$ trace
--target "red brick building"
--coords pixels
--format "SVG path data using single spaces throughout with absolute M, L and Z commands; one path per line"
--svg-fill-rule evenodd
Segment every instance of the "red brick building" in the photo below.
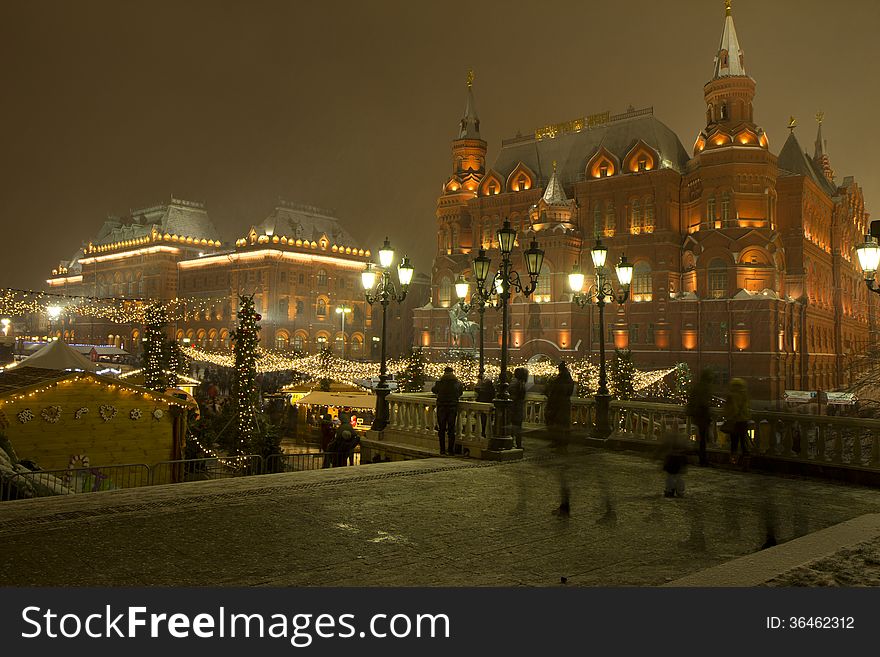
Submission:
M 605 331 L 611 344 L 631 349 L 640 368 L 685 362 L 695 369 L 714 368 L 723 382 L 732 377 L 745 377 L 755 398 L 779 399 L 785 389 L 833 389 L 849 382 L 854 356 L 865 351 L 875 301 L 867 292 L 853 252 L 869 225 L 861 189 L 851 176 L 837 183 L 821 135 L 821 113 L 813 154 L 807 154 L 792 129 L 777 156 L 753 112 L 756 82 L 748 75 L 729 7 L 710 79 L 705 85 L 706 123 L 697 133 L 690 155 L 676 135 L 647 109 L 601 114 L 540 128 L 533 134 L 504 140 L 492 166 L 487 168 L 487 144 L 481 137 L 470 75 L 465 113 L 452 146 L 453 170 L 437 203 L 438 245 L 433 267 L 431 304 L 415 311 L 414 328 L 420 344 L 440 354 L 451 345 L 448 309 L 456 301 L 453 285 L 460 273 L 472 281 L 471 264 L 477 249 L 484 246 L 496 265 L 499 260 L 495 232 L 507 217 L 520 234 L 513 262 L 522 263 L 521 250 L 534 235 L 547 254 L 536 294 L 513 299 L 510 340 L 512 358 L 544 354 L 553 358 L 596 356 L 599 330 Z M 575 263 L 592 275 L 589 251 L 599 234 L 609 250 L 608 263 L 615 263 L 624 252 L 635 267 L 630 302 L 606 308 L 604 328 L 599 326 L 596 308 L 579 309 L 572 302 L 566 278 Z M 486 316 L 488 353 L 497 355 L 500 338 L 500 315 L 489 309 Z

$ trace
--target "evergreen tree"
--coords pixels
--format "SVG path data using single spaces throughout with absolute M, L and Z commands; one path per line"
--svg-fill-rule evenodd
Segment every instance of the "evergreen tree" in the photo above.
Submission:
M 167 365 L 165 343 L 166 314 L 162 306 L 156 304 L 148 306 L 145 310 L 144 340 L 143 344 L 142 363 L 145 387 L 152 390 L 163 391 L 168 387 L 165 372 Z
M 167 365 L 167 370 L 166 375 L 168 387 L 176 387 L 179 382 L 179 376 L 187 374 L 188 370 L 187 358 L 179 344 L 176 340 L 169 340 L 165 346 L 167 355 L 166 359 Z
M 692 382 L 692 375 L 689 366 L 685 363 L 680 363 L 676 365 L 673 374 L 671 397 L 678 403 L 683 404 L 687 403 L 690 389 Z
M 326 392 L 330 391 L 333 380 L 330 376 L 332 370 L 334 358 L 330 348 L 325 347 L 320 353 L 319 358 L 319 365 L 322 377 L 319 380 L 319 389 Z
M 615 355 L 611 367 L 611 392 L 617 398 L 623 400 L 631 399 L 634 394 L 634 384 L 635 368 L 632 357 L 632 352 L 627 349 L 615 349 Z
M 238 454 L 242 454 L 252 445 L 260 430 L 257 421 L 257 409 L 259 398 L 256 367 L 260 315 L 255 312 L 252 294 L 251 296 L 239 296 L 238 327 L 232 334 L 234 358 L 233 387 L 237 432 L 237 444 L 235 448 Z
M 423 350 L 419 347 L 413 347 L 407 358 L 407 364 L 405 368 L 399 375 L 399 387 L 402 392 L 423 392 L 426 380 L 425 374 L 426 358 Z

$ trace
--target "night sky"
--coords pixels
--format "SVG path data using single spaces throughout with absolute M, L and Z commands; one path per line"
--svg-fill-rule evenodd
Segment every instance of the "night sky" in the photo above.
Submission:
M 279 197 L 335 209 L 363 247 L 375 250 L 386 232 L 398 249 L 409 252 L 418 271 L 429 272 L 435 241 L 435 199 L 451 170 L 450 145 L 464 108 L 466 70 L 476 69 L 475 97 L 491 165 L 503 137 L 594 113 L 654 105 L 655 116 L 675 130 L 688 152 L 705 121 L 703 94 L 723 27 L 724 3 L 720 0 L 540 1 L 415 2 L 119 1 L 48 2 L 7 0 L 0 5 L 0 211 L 4 233 L 0 286 L 42 288 L 49 270 L 97 232 L 105 216 L 178 198 L 203 201 L 226 241 L 235 239 L 266 217 Z M 818 109 L 826 112 L 823 130 L 837 181 L 850 174 L 863 186 L 869 211 L 879 202 L 877 109 L 880 98 L 880 3 L 870 0 L 734 0 L 733 13 L 748 72 L 756 80 L 755 119 L 769 134 L 771 150 L 777 154 L 787 136 L 788 116 L 797 116 L 799 143 L 812 153 Z

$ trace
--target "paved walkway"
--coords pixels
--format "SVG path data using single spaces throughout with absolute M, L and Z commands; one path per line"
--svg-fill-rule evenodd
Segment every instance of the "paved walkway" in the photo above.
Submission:
M 841 484 L 692 467 L 687 474 L 687 497 L 669 500 L 662 495 L 663 478 L 657 463 L 640 455 L 579 448 L 562 457 L 534 439 L 523 462 L 492 464 L 460 459 L 435 459 L 150 488 L 1 504 L 0 514 L 0 585 L 339 585 L 556 586 L 564 576 L 569 585 L 658 585 L 753 552 L 764 542 L 766 517 L 775 525 L 780 542 L 880 509 L 880 491 Z M 572 514 L 568 520 L 554 516 L 563 471 L 572 488 Z

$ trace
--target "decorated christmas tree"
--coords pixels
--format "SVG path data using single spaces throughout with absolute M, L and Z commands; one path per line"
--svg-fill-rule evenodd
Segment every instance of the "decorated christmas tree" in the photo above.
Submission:
M 187 359 L 177 340 L 169 340 L 165 346 L 167 355 L 166 359 L 167 367 L 166 378 L 169 387 L 176 387 L 179 382 L 179 375 L 183 375 L 187 373 L 188 369 Z
M 413 347 L 406 359 L 407 363 L 404 369 L 398 376 L 398 381 L 399 387 L 402 392 L 423 392 L 425 384 L 425 374 L 426 358 L 423 350 L 419 347 Z
M 611 366 L 611 392 L 618 399 L 624 400 L 631 399 L 634 393 L 634 384 L 635 368 L 632 357 L 632 352 L 627 349 L 616 349 L 614 357 Z
M 165 372 L 167 365 L 165 343 L 166 339 L 165 328 L 167 322 L 164 307 L 157 305 L 150 305 L 145 310 L 145 321 L 142 363 L 144 378 L 144 386 L 149 389 L 163 391 L 168 387 Z
M 257 414 L 259 395 L 256 366 L 260 315 L 256 313 L 252 296 L 239 296 L 238 327 L 232 334 L 234 358 L 233 387 L 237 431 L 236 452 L 242 454 L 251 447 L 259 433 Z
M 326 347 L 321 350 L 319 357 L 319 370 L 321 374 L 319 381 L 319 389 L 322 391 L 329 392 L 333 381 L 331 374 L 333 370 L 334 357 L 332 351 Z
M 671 384 L 671 397 L 676 403 L 683 404 L 687 403 L 690 389 L 692 382 L 692 375 L 689 366 L 685 363 L 679 363 L 675 367 Z

